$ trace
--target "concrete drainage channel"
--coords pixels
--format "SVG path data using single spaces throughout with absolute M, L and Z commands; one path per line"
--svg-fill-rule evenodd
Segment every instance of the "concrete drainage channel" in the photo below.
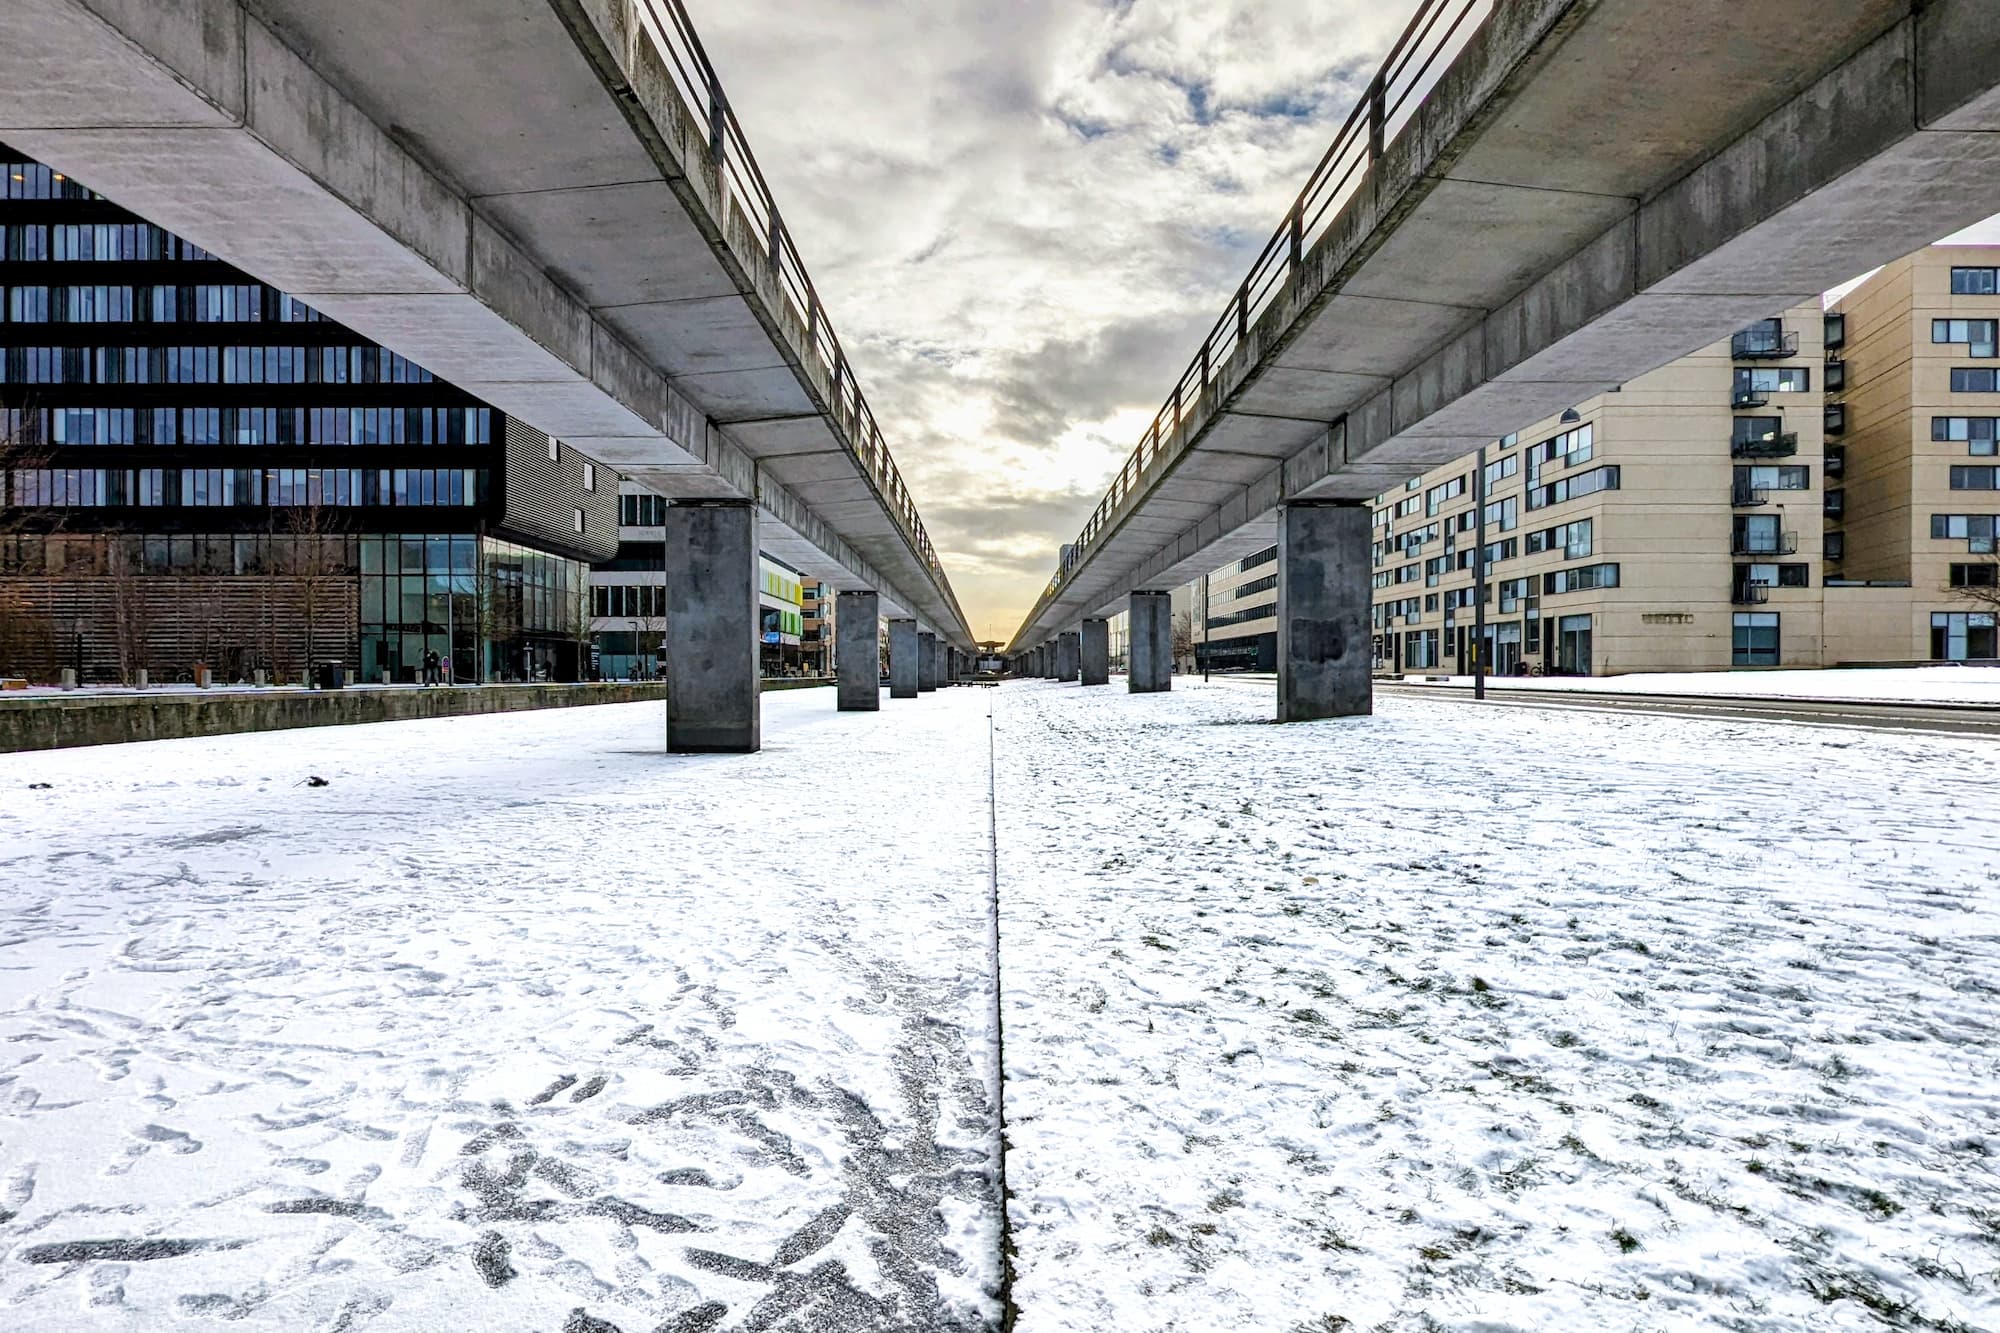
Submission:
M 1007 1152 L 1005 1029 L 1002 972 L 1001 909 L 998 872 L 997 827 L 996 726 L 994 704 L 998 692 L 988 697 L 988 767 L 990 960 L 995 1061 L 996 1170 L 999 1200 L 999 1236 L 1001 1333 L 1011 1333 L 1019 1314 L 1014 1298 L 1015 1252 L 1011 1232 L 1011 1195 L 1007 1174 Z

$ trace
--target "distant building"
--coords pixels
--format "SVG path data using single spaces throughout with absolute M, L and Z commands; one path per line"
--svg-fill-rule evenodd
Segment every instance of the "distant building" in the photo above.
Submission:
M 0 144 L 0 445 L 5 452 L 0 508 L 0 671 L 45 677 L 73 665 L 85 681 L 191 678 L 197 663 L 228 680 L 264 671 L 295 680 L 313 663 L 336 660 L 364 681 L 415 681 L 432 651 L 456 682 L 576 677 L 583 668 L 585 562 L 615 550 L 616 494 L 590 458 L 515 421 L 411 362 Z
M 631 481 L 617 484 L 617 548 L 590 568 L 588 633 L 592 671 L 604 679 L 651 678 L 665 671 L 663 652 L 670 572 L 664 568 L 664 529 L 668 500 Z M 759 664 L 768 675 L 816 674 L 831 663 L 833 592 L 769 556 L 759 556 Z M 809 636 L 806 607 L 815 609 Z

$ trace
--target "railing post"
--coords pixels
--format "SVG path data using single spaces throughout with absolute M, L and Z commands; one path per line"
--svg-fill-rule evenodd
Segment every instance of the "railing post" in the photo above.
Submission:
M 1246 342 L 1249 322 L 1249 283 L 1247 279 L 1239 288 L 1236 298 L 1237 332 L 1239 342 Z
M 1209 386 L 1211 370 L 1211 354 L 1210 341 L 1205 339 L 1200 350 L 1201 384 L 1201 390 L 1204 394 Z
M 782 244 L 783 230 L 781 220 L 774 206 L 770 213 L 768 236 L 769 260 L 778 279 L 778 284 L 781 291 L 783 287 L 782 268 Z
M 1368 90 L 1368 127 L 1369 159 L 1371 163 L 1380 160 L 1384 150 L 1386 106 L 1386 88 L 1382 75 L 1379 71 Z
M 1303 213 L 1304 203 L 1302 199 L 1294 205 L 1289 217 L 1289 262 L 1292 269 L 1297 269 L 1302 261 L 1303 239 Z
M 720 181 L 724 173 L 727 138 L 727 102 L 719 81 L 712 70 L 709 79 L 710 121 L 709 130 L 710 134 L 709 151 Z

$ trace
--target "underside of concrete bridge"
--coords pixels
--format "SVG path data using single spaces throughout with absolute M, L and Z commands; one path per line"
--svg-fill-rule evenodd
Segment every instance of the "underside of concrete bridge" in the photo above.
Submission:
M 1079 554 L 1058 574 L 1016 635 L 1016 652 L 1096 616 L 1124 610 L 1128 592 L 1174 587 L 1279 541 L 1281 509 L 1292 502 L 1366 499 L 1513 430 L 1618 385 L 2000 209 L 2000 25 L 1986 0 L 1851 0 L 1835 5 L 1749 5 L 1712 0 L 1443 0 L 1439 14 L 1484 19 L 1469 37 L 1419 36 L 1391 62 L 1358 113 L 1354 144 L 1336 147 L 1078 541 Z M 1396 81 L 1422 76 L 1428 41 L 1451 63 L 1396 127 Z
M 720 89 L 675 0 L 342 0 L 12 0 L 0 10 L 0 137 L 521 419 L 676 499 L 754 500 L 761 548 L 840 590 L 876 590 L 885 613 L 915 617 L 959 648 L 973 644 L 963 616 Z

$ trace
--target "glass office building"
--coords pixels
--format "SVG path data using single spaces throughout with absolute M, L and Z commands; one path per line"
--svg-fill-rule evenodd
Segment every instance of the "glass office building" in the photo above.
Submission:
M 295 679 L 313 664 L 337 659 L 363 681 L 415 681 L 430 650 L 458 681 L 577 678 L 585 658 L 588 562 L 616 550 L 616 480 L 581 454 L 516 422 L 410 361 L 0 144 L 0 657 L 0 673 L 44 677 L 74 666 L 84 680 L 128 679 L 143 666 L 159 681 L 191 676 L 198 662 L 226 680 L 264 671 Z

